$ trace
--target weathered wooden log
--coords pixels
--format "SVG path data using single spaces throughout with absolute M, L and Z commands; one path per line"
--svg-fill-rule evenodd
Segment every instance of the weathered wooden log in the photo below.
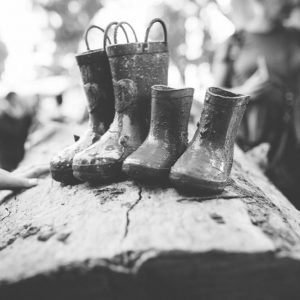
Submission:
M 73 299 L 245 299 L 300 299 L 300 214 L 241 153 L 237 151 L 232 176 L 232 183 L 221 196 L 209 197 L 181 195 L 172 188 L 145 186 L 128 181 L 102 186 L 91 186 L 84 184 L 73 186 L 63 186 L 47 177 L 37 187 L 18 194 L 12 194 L 1 197 L 0 212 L 0 299 Z M 50 154 L 65 143 L 66 131 L 62 130 L 44 145 L 39 145 L 31 150 L 26 159 L 31 162 L 48 159 Z

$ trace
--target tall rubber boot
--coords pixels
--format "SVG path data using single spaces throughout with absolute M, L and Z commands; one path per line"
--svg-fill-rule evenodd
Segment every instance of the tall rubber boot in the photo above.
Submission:
M 170 178 L 171 182 L 178 188 L 188 192 L 220 193 L 225 188 L 232 168 L 233 160 L 234 144 L 238 128 L 248 102 L 249 97 L 242 95 L 232 93 L 219 88 L 212 87 L 207 90 L 203 109 L 198 128 L 188 148 L 171 169 Z
M 92 25 L 87 30 L 85 34 L 85 38 L 88 51 L 75 56 L 80 70 L 87 100 L 87 104 L 89 115 L 89 123 L 87 131 L 81 136 L 79 140 L 70 146 L 69 146 L 53 157 L 50 163 L 50 168 L 53 179 L 62 183 L 70 184 L 78 182 L 78 179 L 74 178 L 72 168 L 73 159 L 75 154 L 87 148 L 100 139 L 101 136 L 106 132 L 114 117 L 114 98 L 111 72 L 106 51 L 104 49 L 90 50 L 87 39 L 88 33 L 93 27 L 103 31 L 103 29 L 97 26 Z
M 114 81 L 115 101 L 116 114 L 113 123 L 108 131 L 99 141 L 85 151 L 78 157 L 76 156 L 73 164 L 74 176 L 82 180 L 92 182 L 114 181 L 122 177 L 122 164 L 126 157 L 138 148 L 142 143 L 148 134 L 150 117 L 151 86 L 157 84 L 167 84 L 168 68 L 168 61 L 169 57 L 168 53 L 166 29 L 165 25 L 161 20 L 155 19 L 150 24 L 147 30 L 144 43 L 115 44 L 107 47 L 107 51 Z M 157 22 L 162 24 L 166 38 L 163 42 L 148 42 L 149 31 L 152 25 Z M 127 22 L 120 22 L 115 29 L 115 43 L 117 42 L 116 37 L 118 29 L 122 24 L 129 25 Z
M 172 166 L 187 147 L 188 139 L 188 124 L 193 97 L 194 89 L 190 88 L 176 89 L 161 85 L 156 85 L 152 87 L 151 117 L 150 130 L 146 139 L 142 145 L 123 162 L 123 171 L 131 178 L 152 183 L 167 181 L 170 170 Z

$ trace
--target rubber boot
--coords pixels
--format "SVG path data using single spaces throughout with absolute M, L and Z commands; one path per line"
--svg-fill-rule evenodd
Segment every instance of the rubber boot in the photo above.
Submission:
M 232 93 L 218 88 L 212 87 L 207 90 L 203 109 L 198 128 L 188 148 L 171 169 L 170 175 L 170 179 L 174 186 L 186 192 L 218 193 L 223 191 L 227 183 L 232 168 L 233 160 L 234 144 L 238 128 L 248 102 L 249 97 Z
M 152 87 L 151 117 L 150 130 L 146 139 L 142 145 L 123 162 L 123 171 L 130 177 L 134 179 L 151 183 L 162 182 L 168 181 L 168 175 L 172 166 L 187 147 L 188 139 L 188 124 L 193 97 L 194 89 L 190 88 L 180 89 L 175 89 L 161 85 L 156 85 Z
M 114 181 L 122 178 L 122 164 L 126 157 L 128 156 L 140 146 L 148 134 L 150 117 L 151 86 L 157 84 L 167 84 L 168 66 L 168 50 L 166 38 L 164 42 L 147 42 L 148 36 L 146 32 L 145 43 L 116 44 L 107 47 L 107 51 L 112 72 L 115 93 L 116 113 L 113 123 L 107 133 L 96 143 L 83 152 L 80 157 L 75 156 L 73 166 L 74 176 L 84 181 L 93 182 L 103 182 Z M 155 20 L 150 24 L 149 28 L 156 22 L 162 23 L 166 35 L 165 26 L 161 20 Z M 115 33 L 122 24 L 129 24 L 121 21 L 115 28 Z
M 108 58 L 106 53 L 103 49 L 93 50 L 89 50 L 88 42 L 87 45 L 88 51 L 76 56 L 76 58 L 81 74 L 87 100 L 87 104 L 89 115 L 89 123 L 87 131 L 81 136 L 79 140 L 70 146 L 69 146 L 53 157 L 50 163 L 50 168 L 53 179 L 68 184 L 75 183 L 79 181 L 73 175 L 72 165 L 75 154 L 80 152 L 90 146 L 95 142 L 99 140 L 102 135 L 106 132 L 114 117 L 114 100 L 112 80 Z M 95 27 L 103 31 L 100 27 L 94 26 L 89 27 L 86 33 L 86 38 L 89 30 Z

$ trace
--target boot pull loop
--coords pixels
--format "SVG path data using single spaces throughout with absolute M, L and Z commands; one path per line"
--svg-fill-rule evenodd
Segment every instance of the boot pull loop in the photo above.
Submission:
M 103 49 L 106 49 L 106 41 L 108 40 L 110 44 L 111 44 L 110 40 L 108 36 L 108 33 L 110 29 L 113 25 L 118 25 L 118 22 L 114 21 L 114 22 L 109 23 L 106 28 L 104 34 Z M 121 27 L 123 31 L 127 41 L 127 43 L 129 43 L 129 39 L 126 31 L 123 26 L 124 25 L 119 26 Z
M 167 43 L 167 29 L 165 24 L 161 19 L 157 18 L 156 18 L 152 20 L 148 26 L 146 30 L 145 36 L 144 43 L 148 43 L 149 34 L 152 27 L 155 23 L 160 23 L 163 29 L 164 37 L 164 41 L 162 42 Z
M 131 25 L 127 22 L 122 21 L 124 22 L 119 22 L 115 28 L 114 33 L 114 43 L 117 44 L 117 34 L 119 27 L 122 27 L 124 32 L 125 32 L 124 27 L 123 29 L 123 24 L 128 26 L 131 30 L 134 36 L 136 44 L 138 41 L 137 36 L 135 31 Z M 127 39 L 127 43 L 129 43 L 128 38 Z
M 95 25 L 92 25 L 88 27 L 84 35 L 85 43 L 88 51 L 89 49 L 90 51 L 90 48 L 88 40 L 88 35 L 90 30 L 94 28 L 99 30 L 104 33 L 106 32 L 100 27 Z M 110 39 L 108 37 L 109 43 L 111 43 Z

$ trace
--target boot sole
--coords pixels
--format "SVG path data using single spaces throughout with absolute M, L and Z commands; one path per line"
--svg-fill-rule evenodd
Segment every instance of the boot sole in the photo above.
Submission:
M 192 177 L 185 174 L 175 172 L 171 172 L 169 178 L 172 184 L 179 190 L 186 193 L 191 193 L 218 194 L 222 192 L 226 186 L 228 182 L 222 182 L 218 183 L 197 178 Z
M 81 183 L 81 181 L 74 177 L 72 168 L 62 169 L 58 169 L 50 168 L 52 178 L 56 181 L 66 184 L 71 185 L 73 185 Z
M 98 166 L 90 165 L 73 165 L 73 176 L 85 182 L 98 183 L 108 183 L 113 181 L 117 181 L 123 178 L 122 173 L 122 164 L 123 163 L 119 162 L 117 163 Z
M 159 182 L 164 183 L 169 182 L 169 177 L 170 169 L 160 169 L 150 168 L 142 165 L 128 164 L 123 164 L 122 170 L 125 173 L 131 178 L 135 180 L 144 182 L 149 183 L 157 183 Z

